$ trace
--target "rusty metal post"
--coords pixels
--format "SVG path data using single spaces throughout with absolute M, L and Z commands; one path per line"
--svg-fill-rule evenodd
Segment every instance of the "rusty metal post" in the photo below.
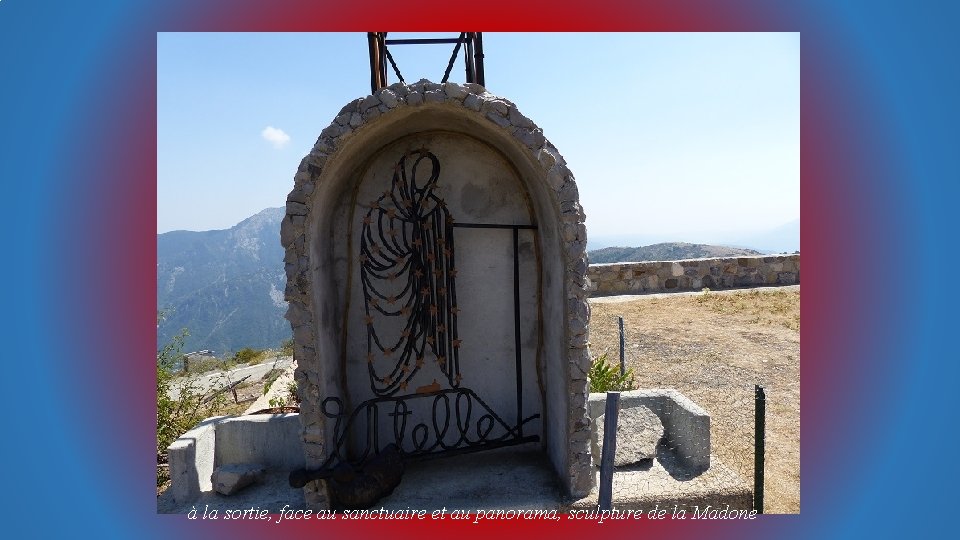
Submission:
M 603 447 L 601 453 L 600 478 L 598 502 L 600 510 L 612 510 L 612 484 L 616 447 L 616 439 L 618 419 L 620 392 L 606 392 Z
M 369 55 L 371 79 L 371 93 L 375 93 L 378 88 L 379 74 L 378 62 L 379 56 L 379 41 L 376 32 L 367 32 Z
M 626 371 L 625 362 L 625 341 L 624 324 L 622 316 L 618 316 L 619 338 L 619 349 L 620 371 L 621 377 L 625 376 Z
M 765 420 L 766 398 L 765 391 L 762 385 L 755 385 L 755 448 L 754 481 L 754 508 L 758 514 L 763 514 L 764 498 L 764 477 L 765 455 Z

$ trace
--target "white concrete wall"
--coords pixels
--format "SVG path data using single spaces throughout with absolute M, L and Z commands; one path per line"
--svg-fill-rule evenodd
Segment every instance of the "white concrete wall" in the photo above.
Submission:
M 257 464 L 270 468 L 287 471 L 302 468 L 304 464 L 299 417 L 294 412 L 285 414 L 261 414 L 227 418 L 217 423 L 215 427 L 216 442 L 215 447 L 216 465 L 231 464 Z
M 196 500 L 201 493 L 213 490 L 211 475 L 217 466 L 229 464 L 255 464 L 281 471 L 289 471 L 304 467 L 304 462 L 299 415 L 295 414 L 255 415 L 235 417 L 214 417 L 206 419 L 173 442 L 168 449 L 168 460 L 171 479 L 170 494 L 175 505 L 188 504 Z
M 337 216 L 347 221 L 333 225 L 336 230 L 349 231 L 349 244 L 340 244 L 347 252 L 334 286 L 348 291 L 349 305 L 346 320 L 345 360 L 349 403 L 354 407 L 375 395 L 371 388 L 368 364 L 366 311 L 361 283 L 360 239 L 369 207 L 391 186 L 394 169 L 400 158 L 414 149 L 426 148 L 439 158 L 440 170 L 435 194 L 446 202 L 449 213 L 456 223 L 527 225 L 533 224 L 528 198 L 515 170 L 498 151 L 464 134 L 435 131 L 408 136 L 391 143 L 374 155 L 360 174 L 350 211 Z M 511 229 L 482 229 L 454 228 L 455 286 L 457 318 L 461 388 L 471 389 L 511 427 L 516 424 L 517 402 L 513 275 L 513 234 Z M 539 287 L 539 256 L 534 241 L 536 231 L 524 230 L 519 233 L 521 339 L 523 418 L 542 413 L 536 364 L 540 339 L 538 307 Z M 416 389 L 437 381 L 444 390 L 453 387 L 436 362 L 436 355 L 428 354 L 422 367 L 396 395 L 414 394 Z M 371 310 L 377 334 L 383 343 L 404 343 L 401 335 L 407 316 L 388 317 Z M 407 401 L 415 409 L 407 421 L 405 450 L 414 450 L 409 435 L 417 423 L 432 426 L 432 398 Z M 399 354 L 383 355 L 376 346 L 373 364 L 378 374 L 385 375 L 397 365 Z M 380 441 L 394 440 L 392 420 L 386 416 L 393 408 L 380 409 Z M 407 297 L 401 294 L 409 276 L 403 275 L 382 287 L 397 295 L 401 304 Z M 366 434 L 365 419 L 353 428 L 356 448 L 362 451 Z M 432 166 L 425 158 L 417 168 L 416 179 L 421 185 L 429 178 Z M 541 434 L 539 419 L 525 425 L 525 435 Z M 443 297 L 430 300 L 442 310 L 453 290 Z M 445 439 L 448 444 L 454 443 L 459 436 L 452 428 Z M 498 427 L 489 435 L 494 438 L 506 432 Z M 413 154 L 407 161 L 408 173 L 412 173 Z M 475 407 L 472 421 L 485 412 Z M 415 368 L 412 357 L 407 367 Z

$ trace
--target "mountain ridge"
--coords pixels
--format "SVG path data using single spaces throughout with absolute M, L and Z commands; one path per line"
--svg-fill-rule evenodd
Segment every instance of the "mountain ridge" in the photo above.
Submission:
M 279 239 L 279 229 L 285 208 L 277 207 L 264 210 L 228 229 L 205 231 L 173 231 L 157 235 L 158 310 L 164 311 L 164 319 L 158 326 L 158 343 L 166 343 L 184 327 L 191 333 L 185 340 L 185 350 L 212 349 L 219 354 L 232 352 L 244 347 L 266 348 L 276 346 L 290 335 L 289 326 L 283 318 L 286 308 L 283 293 L 285 282 L 283 251 Z
M 263 210 L 228 229 L 201 231 L 178 230 L 157 234 L 157 307 L 165 316 L 158 326 L 158 343 L 167 343 L 184 327 L 191 333 L 185 340 L 185 351 L 211 349 L 219 355 L 229 354 L 245 347 L 261 348 L 276 347 L 292 333 L 284 316 L 287 306 L 283 294 L 286 284 L 283 249 L 280 243 L 280 225 L 285 213 L 284 207 L 271 207 Z M 609 247 L 588 251 L 589 263 L 600 263 L 682 259 L 763 254 L 753 249 L 681 242 L 662 242 L 640 247 Z
M 645 246 L 635 247 L 609 247 L 588 251 L 588 260 L 590 264 L 623 262 L 662 261 L 667 261 L 701 258 L 727 257 L 749 255 L 762 255 L 761 252 L 751 249 L 681 242 L 663 242 Z

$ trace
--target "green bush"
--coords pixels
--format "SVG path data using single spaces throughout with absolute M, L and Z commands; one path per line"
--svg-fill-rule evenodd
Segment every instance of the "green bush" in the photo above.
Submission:
M 624 374 L 620 373 L 619 366 L 612 364 L 607 361 L 607 355 L 603 354 L 592 361 L 588 377 L 590 385 L 590 392 L 625 391 L 634 389 L 635 383 L 635 376 L 633 370 L 628 368 Z
M 278 396 L 270 399 L 268 404 L 272 407 L 300 406 L 300 400 L 298 390 L 298 386 L 296 381 L 291 381 L 286 388 L 287 392 L 285 396 Z M 276 369 L 271 371 L 277 374 L 269 378 L 267 383 L 265 384 L 263 394 L 266 395 L 272 386 L 283 372 Z

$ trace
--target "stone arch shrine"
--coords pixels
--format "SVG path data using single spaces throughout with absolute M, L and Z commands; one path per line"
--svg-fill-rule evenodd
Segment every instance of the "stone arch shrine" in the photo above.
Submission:
M 293 328 L 306 470 L 326 470 L 344 461 L 363 464 L 393 445 L 405 459 L 420 459 L 520 445 L 536 445 L 544 452 L 564 491 L 575 498 L 587 495 L 593 482 L 587 409 L 587 330 L 589 310 L 584 289 L 586 232 L 576 184 L 562 157 L 537 126 L 511 103 L 476 84 L 434 83 L 425 80 L 411 85 L 395 84 L 347 104 L 324 131 L 297 171 L 280 232 L 286 255 L 288 318 Z M 320 510 L 331 505 L 325 481 L 313 479 L 304 486 L 307 506 Z

